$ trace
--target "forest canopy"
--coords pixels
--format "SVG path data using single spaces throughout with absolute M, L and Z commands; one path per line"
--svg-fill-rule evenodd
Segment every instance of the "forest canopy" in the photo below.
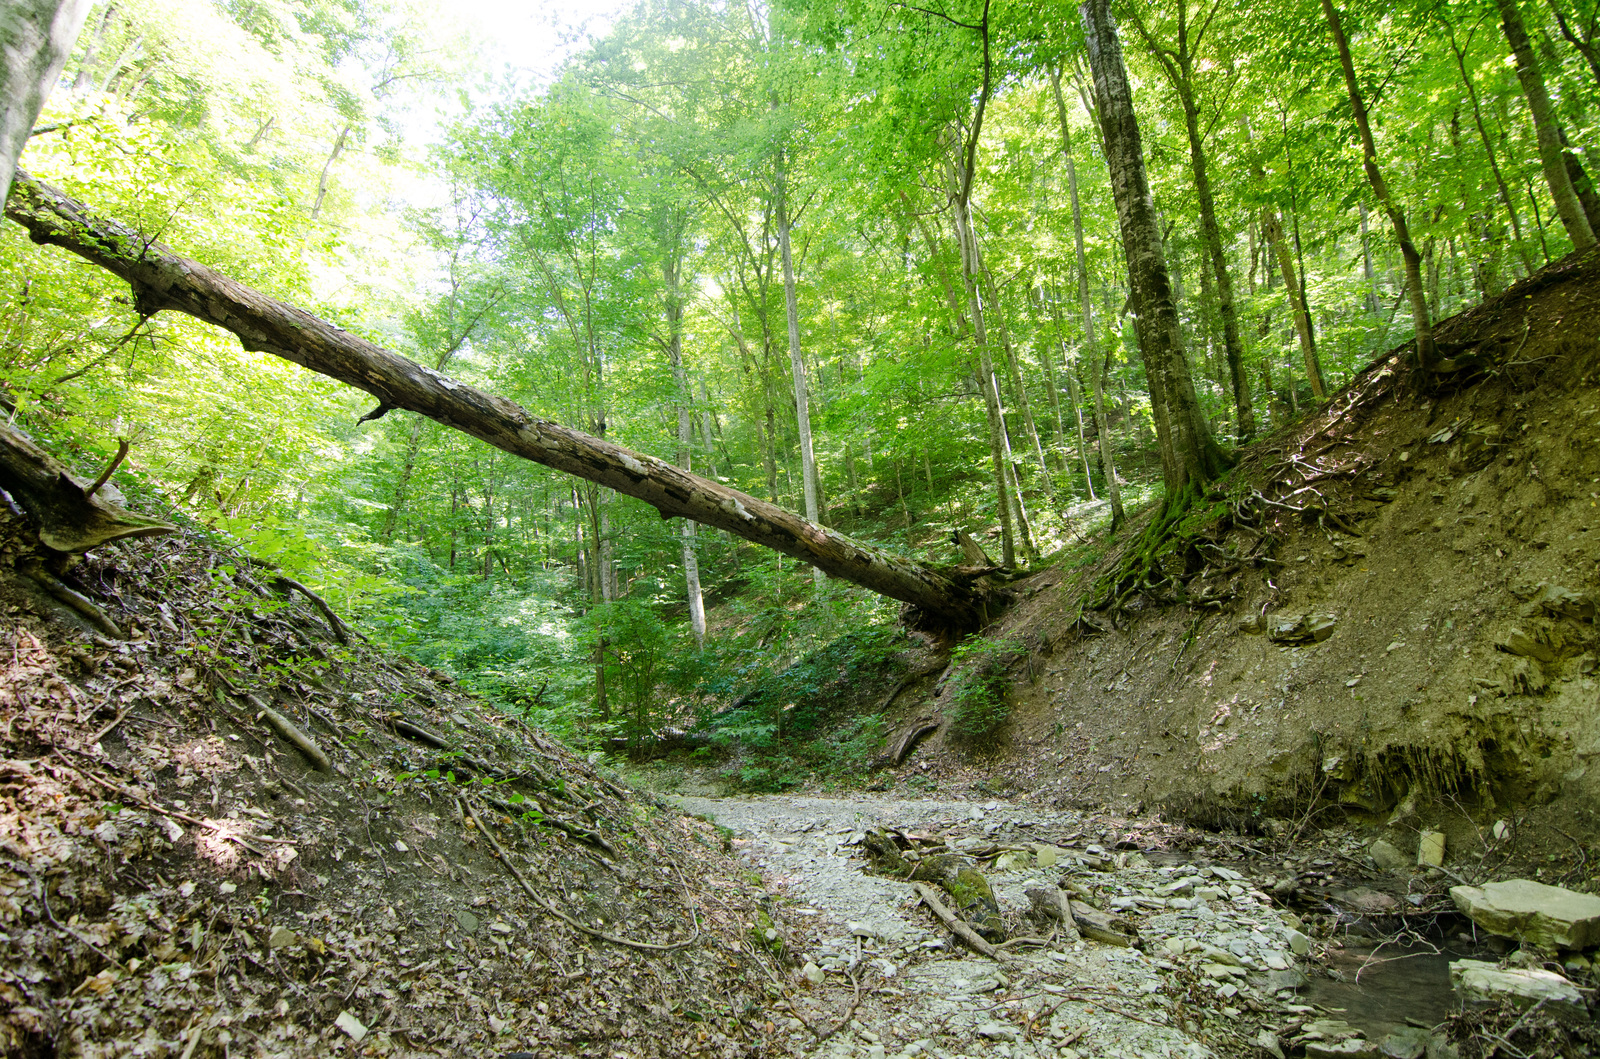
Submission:
M 21 159 L 27 171 L 227 275 L 481 390 L 926 564 L 1049 562 L 1129 512 L 1225 474 L 1229 451 L 1317 406 L 1380 353 L 1411 341 L 1420 374 L 1453 369 L 1430 325 L 1594 239 L 1600 8 L 1591 2 L 1282 3 L 900 3 L 643 3 L 582 43 L 550 79 L 502 78 L 440 8 L 422 0 L 122 1 L 93 8 Z M 1 236 L 4 394 L 12 415 L 78 468 L 104 467 L 124 440 L 132 451 L 114 479 L 123 491 L 238 539 L 381 637 L 568 734 L 628 738 L 692 722 L 698 704 L 731 700 L 849 623 L 882 651 L 893 606 L 785 558 L 500 451 L 409 411 L 364 422 L 366 398 L 175 313 L 143 316 L 125 284 L 6 225 Z

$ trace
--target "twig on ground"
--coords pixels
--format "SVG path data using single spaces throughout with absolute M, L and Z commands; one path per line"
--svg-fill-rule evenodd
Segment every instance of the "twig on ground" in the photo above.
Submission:
M 496 855 L 531 898 L 553 916 L 583 933 L 614 944 L 646 951 L 672 951 L 692 945 L 700 937 L 700 926 L 696 918 L 693 933 L 687 940 L 669 943 L 640 942 L 608 934 L 589 927 L 563 912 L 533 888 L 492 833 L 475 815 L 463 799 L 458 798 L 457 803 L 465 820 L 487 840 Z
M 913 886 L 921 899 L 948 929 L 975 951 L 992 959 L 1001 960 L 1001 954 L 993 945 L 979 935 L 967 924 L 961 921 L 938 897 L 931 886 L 921 882 L 913 882 Z
M 380 847 L 373 838 L 370 826 L 371 808 L 360 791 L 356 789 L 355 793 L 362 803 L 364 812 L 363 817 L 364 825 L 369 844 L 378 858 L 386 880 L 390 873 Z
M 124 971 L 128 970 L 126 966 L 95 943 L 57 920 L 49 904 L 46 886 L 43 880 L 36 875 L 32 867 L 18 856 L 17 862 L 24 872 L 32 879 L 39 889 L 41 903 L 47 919 L 54 926 L 98 954 L 112 966 Z
M 99 742 L 122 722 L 132 708 L 132 703 L 122 709 L 112 721 L 87 740 L 86 745 L 92 747 Z
M 266 858 L 269 854 L 240 836 L 231 833 L 216 823 L 181 812 L 156 805 L 135 792 L 105 779 L 86 769 L 74 767 L 56 749 L 57 756 L 69 770 L 94 782 L 122 797 L 132 800 L 142 808 L 210 830 L 226 840 L 232 841 L 258 856 Z

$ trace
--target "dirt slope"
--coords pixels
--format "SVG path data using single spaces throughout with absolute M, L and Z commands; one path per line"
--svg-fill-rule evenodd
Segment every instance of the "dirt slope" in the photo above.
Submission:
M 596 1055 L 612 1056 L 761 1055 L 752 1011 L 776 973 L 774 960 L 750 941 L 757 896 L 714 828 L 620 788 L 541 734 L 518 726 L 441 683 L 439 675 L 361 644 L 341 646 L 311 606 L 276 594 L 267 575 L 191 534 L 104 548 L 67 577 L 134 637 L 122 643 L 91 633 L 12 568 L 34 553 L 22 521 L 0 519 L 0 670 L 0 1054 L 28 1056 Z M 319 746 L 329 759 L 322 770 L 259 718 L 270 708 Z
M 1421 393 L 1398 352 L 1376 362 L 1318 413 L 1251 447 L 1226 488 L 1231 509 L 1208 546 L 1189 556 L 1188 597 L 1216 599 L 1212 605 L 1166 605 L 1135 595 L 1120 615 L 1090 614 L 1103 633 L 1076 622 L 1082 590 L 1099 570 L 1044 573 L 993 634 L 1013 636 L 1030 650 L 1013 668 L 1013 718 L 995 755 L 971 758 L 936 736 L 906 766 L 934 777 L 980 779 L 1066 803 L 1141 803 L 1246 825 L 1305 808 L 1314 796 L 1369 813 L 1405 832 L 1425 823 L 1415 806 L 1440 799 L 1488 824 L 1498 816 L 1544 820 L 1567 850 L 1600 834 L 1600 701 L 1596 681 L 1596 604 L 1600 599 L 1600 388 L 1600 253 L 1566 260 L 1439 328 L 1440 347 L 1463 366 L 1455 384 Z M 1289 647 L 1266 633 L 1307 613 L 1332 619 L 1332 633 L 1321 642 Z M 1481 849 L 1463 817 L 1453 838 Z

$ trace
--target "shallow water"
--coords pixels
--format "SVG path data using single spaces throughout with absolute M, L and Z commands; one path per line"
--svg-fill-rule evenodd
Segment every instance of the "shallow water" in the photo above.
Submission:
M 1374 1040 L 1408 1027 L 1433 1028 L 1460 1007 L 1449 980 L 1449 963 L 1464 958 L 1484 958 L 1482 953 L 1415 943 L 1409 946 L 1389 945 L 1375 951 L 1369 946 L 1350 946 L 1331 955 L 1328 965 L 1345 979 L 1341 981 L 1318 976 L 1312 978 L 1304 993 L 1306 1001 L 1327 1008 Z

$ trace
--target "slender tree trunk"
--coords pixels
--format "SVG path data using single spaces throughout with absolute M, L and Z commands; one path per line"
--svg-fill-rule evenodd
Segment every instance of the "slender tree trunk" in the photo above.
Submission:
M 1044 371 L 1054 425 L 1053 449 L 1057 458 L 1057 466 L 1064 475 L 1069 467 L 1064 453 L 1065 443 L 1064 419 L 1059 392 L 1059 383 L 1051 348 L 1052 343 L 1042 338 L 1037 345 L 1039 360 Z M 1064 370 L 1070 371 L 1070 357 L 1067 353 L 1067 346 L 1059 306 L 1052 292 L 1050 296 L 1057 332 L 1057 338 L 1064 355 Z M 1047 296 L 1047 290 L 1042 286 L 1032 291 L 1030 296 L 1035 315 L 1036 327 L 1042 334 L 1042 328 L 1039 324 L 1038 306 Z
M 1559 216 L 1577 250 L 1586 249 L 1595 244 L 1595 233 L 1574 189 L 1566 164 L 1558 124 L 1537 58 L 1524 27 L 1517 0 L 1497 0 L 1503 29 L 1516 63 L 1516 72 L 1528 102 L 1535 129 L 1541 165 Z M 1329 0 L 1322 0 L 1330 12 Z
M 810 521 L 820 523 L 818 477 L 814 454 L 809 409 L 808 379 L 800 339 L 795 277 L 791 245 L 790 224 L 786 194 L 787 174 L 784 155 L 781 151 L 776 159 L 775 182 L 775 207 L 783 277 L 789 348 L 794 389 L 802 471 L 803 496 L 806 516 Z M 825 579 L 823 570 L 813 567 L 814 580 L 820 585 Z
M 1058 298 L 1051 297 L 1051 304 L 1056 336 L 1064 357 L 1064 370 L 1067 380 L 1069 399 L 1074 413 L 1078 454 L 1082 462 L 1087 496 L 1092 501 L 1097 499 L 1092 479 L 1092 475 L 1084 429 L 1081 402 L 1074 365 L 1068 355 L 1064 323 Z M 1059 436 L 1064 434 L 1061 411 L 1057 401 L 1056 408 L 1057 431 Z M 1049 360 L 1049 343 L 1041 341 L 1041 359 Z M 1053 371 L 1050 385 L 1055 386 Z
M 1091 502 L 1097 499 L 1093 485 L 1089 458 L 1084 429 L 1081 398 L 1074 368 L 1070 363 L 1066 369 L 1070 399 L 1073 407 L 1077 445 L 1085 476 L 1086 491 Z
M 0 203 L 9 192 L 16 162 L 50 93 L 55 86 L 91 6 L 90 0 L 11 0 L 0 6 L 0 125 L 0 193 Z
M 1534 270 L 1530 251 L 1524 243 L 1519 213 L 1502 172 L 1490 137 L 1487 131 L 1475 85 L 1465 65 L 1464 49 L 1457 44 L 1452 28 L 1446 19 L 1445 25 L 1458 71 L 1472 107 L 1475 124 L 1495 181 L 1498 194 L 1507 211 L 1519 255 L 1527 272 Z
M 1421 273 L 1421 258 L 1412 240 L 1403 210 L 1390 194 L 1377 162 L 1377 153 L 1365 105 L 1356 76 L 1351 50 L 1338 15 L 1330 0 L 1320 0 L 1339 54 L 1347 89 L 1363 152 L 1363 167 L 1376 198 L 1390 218 L 1405 266 L 1406 282 L 1414 319 L 1419 370 L 1425 378 L 1432 374 L 1435 361 L 1432 321 L 1428 311 Z
M 666 296 L 665 307 L 668 329 L 666 349 L 677 395 L 677 466 L 686 472 L 692 470 L 692 392 L 682 358 L 684 299 L 682 289 L 683 254 L 681 249 L 682 225 L 672 224 L 663 243 L 662 268 Z M 688 518 L 680 522 L 681 550 L 691 628 L 698 649 L 704 649 L 706 633 L 706 619 L 697 558 L 695 523 Z
M 1290 304 L 1294 325 L 1307 371 L 1307 376 L 1317 400 L 1326 400 L 1327 393 L 1315 348 L 1310 319 L 1305 310 L 1305 301 L 1300 296 L 1299 276 L 1277 213 L 1270 207 L 1264 207 L 1262 219 L 1264 234 L 1279 266 Z
M 1202 414 L 1181 344 L 1179 325 L 1159 226 L 1146 175 L 1141 139 L 1121 47 L 1110 15 L 1109 0 L 1087 0 L 1080 7 L 1100 112 L 1100 120 L 1132 292 L 1141 350 L 1149 380 L 1168 505 L 1186 504 L 1193 490 L 1219 475 L 1229 465 Z
M 310 216 L 312 220 L 317 220 L 323 205 L 329 182 L 331 168 L 342 152 L 348 136 L 353 128 L 347 123 L 341 129 L 320 174 L 317 195 Z
M 1194 88 L 1194 58 L 1187 19 L 1188 0 L 1179 0 L 1176 8 L 1178 27 L 1177 50 L 1173 52 L 1159 48 L 1140 23 L 1136 23 L 1159 61 L 1178 97 L 1184 121 L 1197 197 L 1201 233 L 1216 286 L 1218 310 L 1222 325 L 1225 355 L 1234 396 L 1238 438 L 1242 443 L 1254 436 L 1255 426 L 1248 379 L 1243 367 L 1243 348 L 1239 333 L 1232 285 L 1216 211 Z
M 87 44 L 84 55 L 73 81 L 72 88 L 74 92 L 81 92 L 93 86 L 93 72 L 102 46 L 113 19 L 117 13 L 117 4 L 109 3 L 104 10 L 95 32 Z
M 1596 48 L 1593 39 L 1594 19 L 1592 15 L 1587 32 L 1581 37 L 1572 30 L 1562 10 L 1556 0 L 1549 0 L 1549 5 L 1557 23 L 1561 35 L 1576 49 L 1583 55 L 1597 84 L 1600 85 L 1600 49 Z
M 1061 71 L 1054 67 L 1050 73 L 1062 139 L 1062 150 L 1067 172 L 1074 233 L 1077 284 L 1081 323 L 1084 334 L 1084 353 L 1089 362 L 1097 435 L 1097 444 L 1105 485 L 1112 507 L 1112 530 L 1119 528 L 1126 517 L 1117 480 L 1103 395 L 1104 368 L 1098 353 L 1089 278 L 1087 267 L 1081 206 L 1071 136 L 1071 129 L 1061 87 Z M 1109 350 L 1105 359 L 1109 364 Z
M 1600 235 L 1600 198 L 1590 177 L 1578 159 L 1577 153 L 1572 149 L 1564 129 L 1558 125 L 1558 138 L 1561 144 L 1563 163 L 1580 205 L 1593 231 Z
M 1035 457 L 1040 467 L 1042 483 L 1047 496 L 1054 500 L 1055 491 L 1038 432 L 1015 350 L 1012 344 L 1003 308 L 998 297 L 998 290 L 987 264 L 983 263 L 983 281 L 989 296 L 988 301 L 993 310 L 1008 375 L 1018 408 L 1022 415 L 1024 428 L 1032 445 Z M 978 258 L 982 263 L 981 249 Z
M 1363 273 L 1367 288 L 1365 301 L 1369 315 L 1377 315 L 1379 308 L 1377 285 L 1371 251 L 1369 220 L 1369 211 L 1365 202 L 1359 203 L 1360 229 L 1363 263 Z
M 979 280 L 981 266 L 977 259 L 968 208 L 960 193 L 962 182 L 959 170 L 952 165 L 952 185 L 956 190 L 952 196 L 953 216 L 962 263 L 962 269 L 974 344 L 978 354 L 977 379 L 985 404 L 991 459 L 991 467 L 997 495 L 997 510 L 1002 530 L 1002 565 L 1012 567 L 1016 562 L 1012 508 L 1008 478 L 1004 420 L 989 345 Z

